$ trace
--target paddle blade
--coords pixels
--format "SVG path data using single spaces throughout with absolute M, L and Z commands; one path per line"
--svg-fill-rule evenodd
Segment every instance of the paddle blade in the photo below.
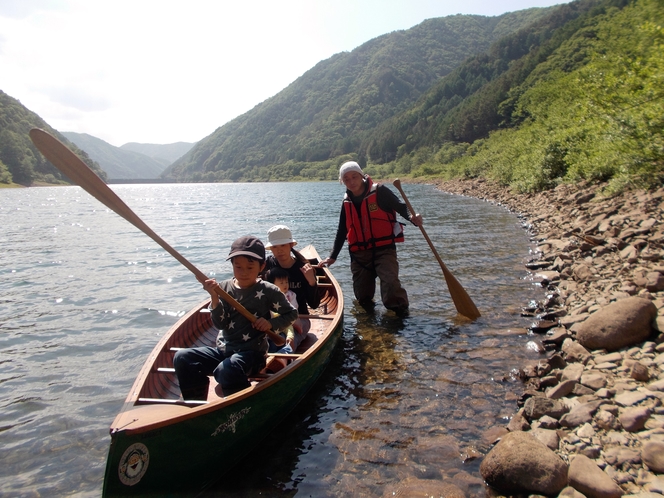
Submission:
M 472 320 L 478 319 L 481 315 L 478 309 L 464 288 L 447 268 L 443 263 L 442 267 L 445 279 L 452 298 L 458 313 Z
M 39 150 L 53 165 L 70 179 L 74 184 L 78 185 L 91 195 L 141 230 L 150 230 L 131 210 L 105 183 L 90 167 L 63 143 L 46 131 L 38 128 L 32 128 L 29 133 L 31 140 Z

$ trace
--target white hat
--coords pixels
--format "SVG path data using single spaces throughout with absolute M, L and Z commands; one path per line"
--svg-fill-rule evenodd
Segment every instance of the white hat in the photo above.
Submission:
M 343 185 L 343 176 L 347 173 L 353 171 L 357 172 L 363 176 L 365 176 L 361 168 L 357 162 L 353 161 L 348 161 L 341 166 L 339 172 L 339 180 Z
M 291 230 L 287 226 L 283 225 L 278 225 L 271 227 L 268 231 L 268 242 L 265 246 L 266 249 L 276 246 L 286 244 L 292 243 L 297 244 L 297 242 L 293 239 Z

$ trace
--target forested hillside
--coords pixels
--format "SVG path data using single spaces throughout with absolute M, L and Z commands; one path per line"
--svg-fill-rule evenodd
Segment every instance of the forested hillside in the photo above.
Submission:
M 90 157 L 94 159 L 107 174 L 109 180 L 121 179 L 125 180 L 146 179 L 157 179 L 170 163 L 166 164 L 140 153 L 116 147 L 98 138 L 85 134 L 70 132 L 63 132 L 64 136 L 88 153 Z
M 393 153 L 399 159 L 374 170 L 378 175 L 409 174 L 416 176 L 471 177 L 484 176 L 526 192 L 550 188 L 562 181 L 593 180 L 612 180 L 612 188 L 620 189 L 629 184 L 645 187 L 662 183 L 664 170 L 664 3 L 658 0 L 586 2 L 593 7 L 588 13 L 566 24 L 545 43 L 511 65 L 498 77 L 484 84 L 480 90 L 462 100 L 463 92 L 452 93 L 451 88 L 468 88 L 474 79 L 488 72 L 492 66 L 490 57 L 473 58 L 444 80 L 413 108 L 376 130 L 370 155 L 380 160 Z M 459 102 L 456 106 L 449 105 L 456 97 Z
M 409 30 L 395 32 L 373 39 L 349 53 L 340 53 L 318 64 L 281 92 L 218 129 L 210 136 L 202 140 L 186 155 L 167 170 L 162 176 L 180 181 L 227 181 L 284 180 L 299 177 L 318 179 L 329 178 L 338 162 L 329 160 L 358 151 L 364 139 L 383 121 L 408 108 L 439 79 L 448 74 L 469 56 L 487 50 L 493 42 L 543 17 L 552 8 L 525 10 L 496 17 L 474 16 L 453 16 L 428 20 Z
M 503 35 L 485 51 L 466 57 L 462 64 L 442 63 L 454 42 L 446 38 L 446 49 L 441 56 L 436 38 L 455 31 L 462 46 L 468 43 L 461 32 L 467 33 L 466 16 L 440 19 L 439 31 L 429 31 L 435 22 L 375 39 L 348 54 L 341 54 L 322 62 L 276 96 L 228 124 L 203 141 L 165 173 L 178 181 L 240 181 L 335 178 L 338 165 L 348 158 L 356 159 L 375 176 L 451 177 L 456 176 L 484 176 L 525 191 L 543 190 L 563 181 L 612 179 L 614 189 L 629 184 L 645 186 L 662 182 L 664 167 L 664 59 L 663 46 L 664 4 L 659 0 L 579 0 L 526 17 L 534 11 L 522 11 L 520 29 L 504 30 Z M 473 17 L 478 32 L 486 19 Z M 435 81 L 431 82 L 430 65 L 435 66 Z
M 13 183 L 28 186 L 38 183 L 47 183 L 51 184 L 68 183 L 67 179 L 49 162 L 44 158 L 31 141 L 28 134 L 31 128 L 36 127 L 46 130 L 68 145 L 91 167 L 105 180 L 106 175 L 95 162 L 90 159 L 87 154 L 79 149 L 63 136 L 52 128 L 37 115 L 26 108 L 17 100 L 9 96 L 0 90 L 0 183 L 9 184 Z
M 399 156 L 423 146 L 430 146 L 446 142 L 464 142 L 471 143 L 501 126 L 505 118 L 501 111 L 501 103 L 506 100 L 511 89 L 519 85 L 543 62 L 571 36 L 577 31 L 584 21 L 594 22 L 597 5 L 608 2 L 593 0 L 582 0 L 562 6 L 542 19 L 515 33 L 509 35 L 496 42 L 487 52 L 470 57 L 447 77 L 441 79 L 411 108 L 374 129 L 366 141 L 361 144 L 361 153 L 367 155 L 372 162 L 382 163 L 392 161 Z
M 578 0 L 546 9 L 530 9 L 497 17 L 455 16 L 429 20 L 411 29 L 381 36 L 348 53 L 340 53 L 316 65 L 281 92 L 223 126 L 197 144 L 163 173 L 162 178 L 177 181 L 270 181 L 336 179 L 339 164 L 348 159 L 358 160 L 373 177 L 486 177 L 526 192 L 546 189 L 565 181 L 611 180 L 611 188 L 619 189 L 627 185 L 648 186 L 664 182 L 664 4 L 661 0 Z M 62 182 L 60 174 L 38 153 L 28 138 L 28 129 L 37 125 L 66 140 L 16 100 L 0 91 L 0 183 Z

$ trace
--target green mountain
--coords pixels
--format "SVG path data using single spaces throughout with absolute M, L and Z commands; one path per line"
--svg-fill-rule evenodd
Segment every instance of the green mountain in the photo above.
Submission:
M 546 30 L 536 29 L 509 36 L 497 43 L 487 55 L 470 59 L 438 84 L 411 109 L 376 128 L 367 146 L 369 156 L 375 161 L 397 159 L 375 169 L 375 174 L 448 177 L 486 177 L 523 191 L 534 191 L 550 188 L 562 182 L 611 180 L 610 188 L 617 190 L 630 186 L 648 187 L 661 184 L 664 178 L 664 4 L 659 0 L 577 1 L 556 11 L 550 20 L 561 25 L 545 37 Z M 525 55 L 510 60 L 498 54 L 516 52 L 509 47 L 531 46 Z M 526 35 L 539 37 L 540 43 L 517 42 Z
M 457 16 L 429 20 L 411 29 L 381 36 L 348 53 L 340 53 L 316 65 L 281 92 L 223 126 L 191 148 L 162 173 L 161 178 L 177 181 L 264 181 L 336 179 L 339 163 L 354 158 L 374 177 L 448 178 L 482 176 L 526 192 L 551 188 L 562 182 L 611 180 L 611 189 L 664 183 L 664 7 L 662 0 L 578 0 L 546 9 L 530 9 L 497 17 Z M 50 127 L 20 104 L 0 91 L 0 182 L 15 181 L 27 185 L 37 181 L 62 181 L 58 173 L 37 153 L 26 134 L 31 126 Z
M 314 163 L 357 152 L 365 138 L 383 121 L 409 108 L 434 84 L 473 54 L 485 51 L 496 41 L 541 18 L 554 9 L 530 9 L 494 17 L 460 15 L 428 20 L 413 28 L 384 35 L 369 41 L 351 52 L 340 53 L 318 64 L 278 94 L 216 130 L 165 171 L 162 177 L 179 181 L 240 181 L 286 179 L 296 177 L 329 178 L 330 174 Z
M 36 114 L 27 109 L 17 100 L 9 96 L 0 90 L 0 183 L 8 184 L 15 183 L 26 186 L 41 183 L 57 184 L 71 182 L 63 175 L 48 161 L 41 154 L 29 138 L 29 130 L 35 127 L 44 129 L 52 134 L 68 146 L 102 178 L 106 180 L 106 175 L 101 169 L 98 164 L 61 134 L 52 128 Z
M 612 180 L 612 188 L 661 184 L 664 178 L 664 4 L 659 0 L 578 0 L 558 7 L 523 11 L 495 18 L 459 16 L 430 20 L 412 29 L 379 37 L 348 53 L 338 54 L 314 67 L 286 89 L 215 131 L 162 174 L 177 181 L 264 181 L 336 178 L 339 163 L 356 158 L 373 176 L 450 177 L 487 177 L 524 191 L 546 189 L 565 181 Z
M 368 156 L 371 161 L 381 163 L 392 161 L 404 153 L 425 146 L 434 146 L 443 142 L 470 142 L 486 137 L 490 131 L 499 127 L 504 119 L 500 112 L 500 104 L 507 99 L 510 89 L 520 84 L 563 43 L 578 30 L 580 18 L 592 11 L 599 2 L 595 0 L 583 0 L 562 6 L 526 27 L 500 39 L 486 52 L 469 57 L 450 74 L 436 82 L 414 106 L 377 126 L 360 146 L 361 153 Z
M 144 154 L 116 147 L 100 139 L 87 134 L 68 132 L 61 132 L 64 136 L 88 153 L 106 172 L 110 180 L 156 179 L 170 163 L 164 164 L 165 161 L 158 161 Z
M 167 166 L 171 164 L 188 152 L 196 143 L 178 142 L 170 144 L 150 144 L 131 142 L 123 145 L 120 148 L 124 150 L 140 153 L 152 158 Z

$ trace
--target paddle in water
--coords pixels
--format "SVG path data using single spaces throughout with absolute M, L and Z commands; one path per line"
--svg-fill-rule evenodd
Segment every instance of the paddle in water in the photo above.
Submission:
M 418 226 L 440 265 L 444 275 L 450 293 L 458 313 L 472 320 L 479 318 L 481 316 L 479 311 L 470 297 L 465 290 L 445 265 L 427 234 L 423 226 Z M 415 211 L 409 201 L 401 186 L 400 180 L 396 179 L 392 183 L 400 192 L 410 212 L 414 215 Z
M 199 282 L 203 283 L 209 278 L 199 270 L 151 229 L 108 187 L 104 181 L 64 144 L 47 132 L 38 128 L 32 128 L 29 133 L 31 139 L 40 152 L 57 168 L 73 182 L 81 187 L 91 195 L 150 237 L 173 257 L 193 273 Z M 229 304 L 253 324 L 257 318 L 218 285 L 215 290 L 219 297 Z M 272 331 L 266 332 L 278 347 L 284 344 L 286 339 Z

